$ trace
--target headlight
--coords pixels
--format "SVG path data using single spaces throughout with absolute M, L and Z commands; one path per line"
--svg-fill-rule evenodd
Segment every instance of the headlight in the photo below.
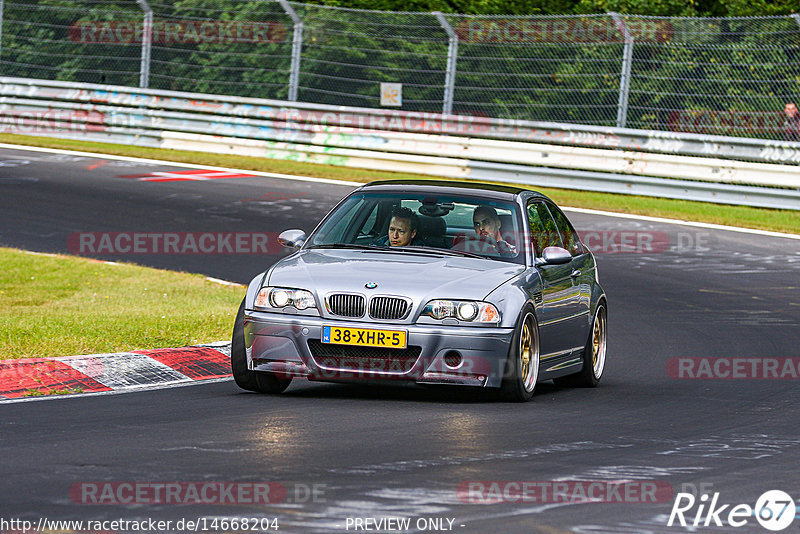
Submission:
M 490 303 L 479 301 L 439 300 L 432 300 L 425 307 L 422 314 L 438 320 L 449 318 L 453 318 L 460 321 L 476 323 L 500 323 L 500 315 L 496 307 Z
M 263 287 L 259 292 L 255 300 L 255 307 L 262 308 L 283 308 L 288 306 L 292 306 L 299 310 L 303 310 L 311 308 L 316 308 L 316 304 L 313 295 L 310 291 L 299 289 L 282 288 L 272 287 Z

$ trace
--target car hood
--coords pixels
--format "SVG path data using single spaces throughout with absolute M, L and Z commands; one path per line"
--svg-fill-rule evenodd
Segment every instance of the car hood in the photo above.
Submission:
M 270 272 L 267 285 L 307 289 L 316 292 L 321 301 L 330 292 L 354 292 L 369 295 L 387 294 L 411 297 L 417 304 L 435 298 L 470 299 L 482 300 L 496 287 L 525 270 L 523 265 L 485 259 L 382 251 L 314 249 L 301 251 L 277 263 Z M 373 289 L 368 289 L 364 286 L 370 282 L 378 285 Z

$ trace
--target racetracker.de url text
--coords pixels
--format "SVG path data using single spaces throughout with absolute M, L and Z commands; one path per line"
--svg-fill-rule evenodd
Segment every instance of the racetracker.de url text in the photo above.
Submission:
M 61 532 L 80 532 L 87 534 L 94 532 L 151 532 L 155 533 L 172 532 L 198 532 L 275 531 L 279 530 L 278 519 L 273 517 L 231 517 L 227 518 L 217 517 L 200 517 L 192 519 L 166 520 L 155 520 L 151 518 L 137 519 L 92 520 L 56 520 L 43 517 L 35 521 L 15 518 L 0 518 L 0 533 L 9 534 L 19 534 Z

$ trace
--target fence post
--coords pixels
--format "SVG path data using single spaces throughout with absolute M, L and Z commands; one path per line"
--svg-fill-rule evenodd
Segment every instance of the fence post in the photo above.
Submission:
M 303 37 L 303 22 L 292 7 L 287 0 L 278 0 L 285 13 L 293 20 L 293 35 L 289 82 L 288 97 L 288 101 L 297 101 L 298 97 L 299 78 L 299 74 Z
M 149 87 L 150 67 L 152 39 L 153 12 L 146 0 L 137 0 L 137 2 L 144 12 L 144 21 L 142 31 L 142 43 L 139 88 L 145 88 Z
M 2 53 L 2 36 L 4 8 L 4 0 L 0 0 L 0 57 Z
M 451 114 L 454 96 L 454 91 L 457 59 L 458 55 L 458 36 L 441 11 L 435 11 L 433 13 L 441 26 L 448 35 L 448 52 L 446 68 L 445 83 L 443 103 L 443 114 Z
M 612 18 L 617 28 L 623 36 L 624 40 L 624 45 L 622 65 L 620 79 L 620 86 L 618 104 L 617 122 L 616 127 L 623 128 L 626 126 L 630 85 L 634 40 L 626 25 L 619 14 L 615 12 L 610 12 L 609 14 Z

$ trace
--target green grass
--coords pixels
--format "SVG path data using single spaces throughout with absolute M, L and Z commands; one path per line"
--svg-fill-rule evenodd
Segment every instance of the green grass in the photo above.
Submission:
M 183 346 L 229 339 L 236 311 L 245 291 L 243 287 L 226 286 L 211 282 L 201 275 L 167 271 L 126 264 L 109 264 L 77 257 L 34 254 L 0 247 L 0 360 L 27 357 L 49 357 Z
M 669 218 L 800 234 L 800 210 L 777 210 L 637 196 L 534 187 L 552 198 L 561 205 Z M 278 173 L 302 175 L 324 178 L 360 182 L 388 179 L 409 178 L 435 178 L 429 176 L 366 170 L 272 159 L 137 147 L 121 145 L 8 134 L 0 134 L 0 142 L 121 155 L 135 157 L 157 159 L 186 163 L 236 168 Z

